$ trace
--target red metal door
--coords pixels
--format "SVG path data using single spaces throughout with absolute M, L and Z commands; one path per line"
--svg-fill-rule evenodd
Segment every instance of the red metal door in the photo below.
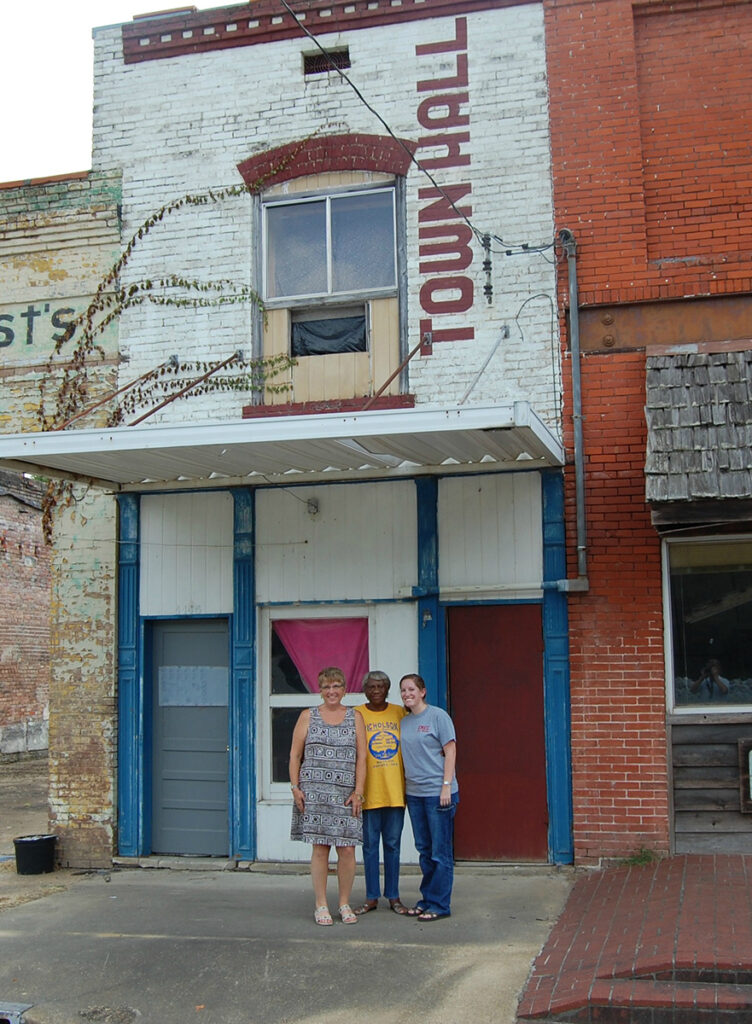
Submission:
M 497 861 L 544 861 L 548 859 L 543 688 L 543 653 L 541 607 L 537 605 L 492 605 L 448 608 L 448 666 L 450 707 L 457 734 L 457 753 L 460 800 L 455 821 L 455 856 L 459 859 Z

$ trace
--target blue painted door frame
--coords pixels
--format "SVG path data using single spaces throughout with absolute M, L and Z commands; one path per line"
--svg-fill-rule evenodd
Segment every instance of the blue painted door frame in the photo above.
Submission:
M 150 852 L 150 789 L 148 747 L 149 717 L 145 709 L 145 631 L 139 615 L 139 495 L 119 495 L 118 616 L 118 847 L 122 856 L 138 856 Z M 568 627 L 566 597 L 553 584 L 566 573 L 565 556 L 563 480 L 559 470 L 541 473 L 543 505 L 543 575 L 544 697 L 549 813 L 549 857 L 554 864 L 573 862 L 570 734 Z M 230 851 L 233 856 L 254 860 L 256 853 L 256 633 L 254 564 L 254 490 L 249 488 L 234 489 L 234 611 L 230 618 L 231 640 L 230 770 Z M 446 632 L 445 609 L 439 598 L 438 477 L 417 478 L 418 581 L 414 591 L 418 601 L 418 670 L 427 683 L 429 702 L 447 708 Z
M 543 529 L 543 581 L 544 693 L 547 786 L 549 806 L 549 855 L 552 863 L 570 864 L 574 861 L 571 752 L 571 716 L 567 597 L 555 584 L 566 577 L 566 564 L 563 472 L 556 470 L 542 473 Z
M 570 712 L 568 626 L 566 596 L 554 586 L 545 586 L 566 577 L 563 476 L 560 470 L 541 473 L 543 521 L 543 594 L 542 603 L 544 658 L 543 671 L 547 790 L 549 809 L 549 858 L 552 863 L 571 863 L 573 859 L 571 777 Z M 446 626 L 445 605 L 439 601 L 438 478 L 416 478 L 418 513 L 418 584 L 415 590 L 419 606 L 419 672 L 426 681 L 428 701 L 446 709 L 448 690 L 446 659 Z
M 234 612 L 231 622 L 230 772 L 231 794 L 230 818 L 232 855 L 249 860 L 256 858 L 256 739 L 257 729 L 256 706 L 256 629 L 254 561 L 255 537 L 255 506 L 253 489 L 233 490 L 234 506 Z
M 118 850 L 121 856 L 139 856 L 144 850 L 144 742 L 143 647 L 138 610 L 139 596 L 139 496 L 135 494 L 118 495 L 119 522 L 118 571 Z
M 140 500 L 137 494 L 119 495 L 118 614 L 118 851 L 121 856 L 143 856 L 151 852 L 150 717 L 145 685 L 149 653 L 146 649 L 148 636 L 139 608 L 139 568 Z M 254 548 L 253 491 L 249 489 L 234 490 L 234 613 L 229 617 L 231 642 L 230 745 L 229 757 L 230 789 L 230 855 L 254 860 L 256 851 L 255 818 L 255 652 L 256 648 L 253 559 Z

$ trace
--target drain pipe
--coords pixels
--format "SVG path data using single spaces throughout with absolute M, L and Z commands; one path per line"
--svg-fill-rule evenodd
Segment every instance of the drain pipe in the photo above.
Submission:
M 559 239 L 567 256 L 570 317 L 570 342 L 574 443 L 577 569 L 577 578 L 559 581 L 559 590 L 582 592 L 588 591 L 585 500 L 584 459 L 581 382 L 579 322 L 579 305 L 576 260 L 576 242 L 573 232 L 567 228 L 559 230 Z

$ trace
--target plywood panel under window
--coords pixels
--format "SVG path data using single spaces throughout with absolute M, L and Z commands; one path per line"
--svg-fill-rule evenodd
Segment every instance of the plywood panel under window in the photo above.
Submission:
M 379 390 L 392 373 L 396 370 L 399 364 L 399 305 L 397 297 L 375 300 L 370 303 L 372 386 L 374 392 Z M 383 393 L 395 396 L 400 393 L 399 375 L 397 376 Z
M 281 393 L 265 392 L 265 404 L 283 404 L 289 402 L 316 402 L 332 399 L 370 396 L 379 389 L 399 365 L 399 303 L 397 297 L 370 301 L 368 313 L 370 324 L 369 352 L 362 352 L 299 357 L 289 376 L 281 374 L 273 379 L 277 384 L 291 379 L 293 390 Z M 289 309 L 268 310 L 264 334 L 264 355 L 268 357 L 290 353 L 291 314 Z M 393 395 L 400 394 L 400 377 L 396 377 L 384 393 Z
M 370 362 L 368 353 L 364 352 L 330 355 L 322 355 L 299 357 L 293 371 L 293 401 L 298 402 L 322 401 L 327 399 L 366 396 L 370 393 Z
M 268 358 L 289 353 L 290 335 L 290 311 L 286 309 L 275 309 L 267 312 L 267 318 L 264 330 L 264 356 Z M 290 391 L 278 393 L 272 392 L 267 389 L 264 398 L 265 404 L 278 404 L 288 402 L 292 400 Z M 291 371 L 279 374 L 273 378 L 273 383 L 280 384 L 291 381 Z

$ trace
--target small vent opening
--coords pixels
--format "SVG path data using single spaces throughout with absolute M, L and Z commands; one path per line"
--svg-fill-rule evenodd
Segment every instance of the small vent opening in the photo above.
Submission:
M 329 50 L 324 54 L 319 51 L 314 54 L 303 55 L 304 69 L 304 76 L 308 76 L 326 73 L 338 69 L 344 70 L 351 67 L 349 48 L 342 48 L 333 50 Z

